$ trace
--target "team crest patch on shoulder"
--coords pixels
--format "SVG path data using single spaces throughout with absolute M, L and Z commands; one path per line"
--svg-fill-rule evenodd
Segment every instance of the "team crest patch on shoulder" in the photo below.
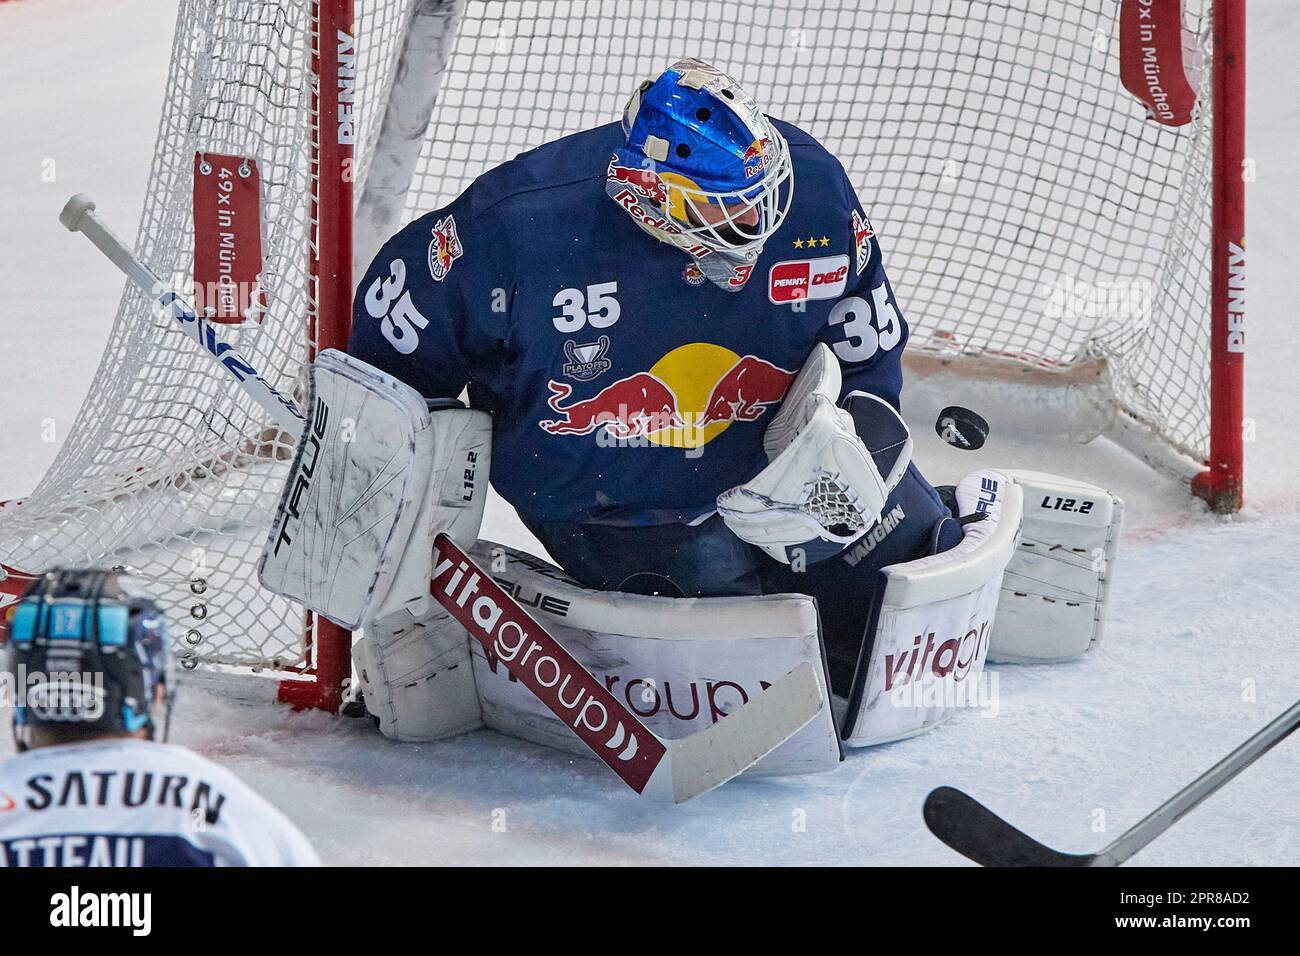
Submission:
M 855 209 L 852 212 L 852 226 L 855 238 L 856 258 L 856 274 L 860 275 L 864 270 L 870 258 L 871 248 L 871 239 L 875 234 L 869 219 L 862 215 Z
M 433 237 L 428 249 L 429 266 L 432 278 L 437 281 L 443 281 L 451 269 L 455 261 L 462 257 L 464 250 L 458 235 L 454 216 L 450 214 L 434 225 L 432 232 Z

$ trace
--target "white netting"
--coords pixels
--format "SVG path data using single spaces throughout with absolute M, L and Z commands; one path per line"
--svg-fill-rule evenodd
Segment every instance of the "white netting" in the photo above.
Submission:
M 842 159 L 879 233 L 915 348 L 982 352 L 1051 368 L 1105 356 L 1119 403 L 1187 454 L 1203 458 L 1208 438 L 1209 85 L 1193 125 L 1176 130 L 1149 123 L 1117 80 L 1116 0 L 679 0 L 634 4 L 619 0 L 469 0 L 406 202 L 407 217 L 443 205 L 488 167 L 549 139 L 616 119 L 633 85 L 684 54 L 712 61 L 735 75 L 771 113 L 808 129 Z M 264 419 L 181 335 L 153 316 L 144 297 L 128 288 L 88 401 L 55 465 L 23 505 L 0 512 L 0 561 L 29 567 L 70 560 L 126 559 L 159 581 L 182 632 L 197 633 L 197 661 L 241 665 L 302 663 L 301 616 L 254 584 L 253 565 L 283 473 L 282 446 L 257 450 Z M 230 336 L 283 392 L 296 389 L 307 353 L 311 4 L 303 0 L 183 0 L 166 101 L 137 248 L 156 270 L 185 284 L 191 264 L 190 169 L 196 149 L 257 157 L 266 183 L 268 319 Z M 460 7 L 432 0 L 359 1 L 358 187 L 365 183 L 410 10 Z M 1208 44 L 1209 0 L 1187 0 L 1186 26 L 1196 48 Z M 207 589 L 197 600 L 189 585 L 197 567 Z
M 487 168 L 548 139 L 618 118 L 632 85 L 683 54 L 712 61 L 734 74 L 769 112 L 809 130 L 842 160 L 881 237 L 887 267 L 919 348 L 973 351 L 1057 368 L 1101 355 L 1108 358 L 1118 401 L 1182 452 L 1203 460 L 1208 450 L 1209 110 L 1204 107 L 1190 126 L 1176 129 L 1151 123 L 1118 81 L 1117 0 L 748 0 L 628 4 L 611 0 L 470 3 L 414 180 L 407 215 L 442 206 Z M 1210 40 L 1209 0 L 1184 3 L 1191 65 L 1200 62 Z M 1208 107 L 1208 72 L 1202 84 L 1202 106 Z
M 21 504 L 0 514 L 0 554 L 8 564 L 34 570 L 59 562 L 123 562 L 149 576 L 168 608 L 181 649 L 193 662 L 293 667 L 305 664 L 302 612 L 256 586 L 254 565 L 293 445 L 285 440 L 262 442 L 266 415 L 232 386 L 226 375 L 166 319 L 154 314 L 148 297 L 128 285 L 88 397 L 59 456 L 38 487 Z M 180 8 L 162 120 L 135 250 L 161 275 L 183 290 L 190 284 L 193 242 L 191 200 L 193 155 L 200 150 L 258 158 L 265 193 L 265 273 L 268 313 L 262 325 L 225 330 L 226 338 L 253 361 L 270 382 L 289 393 L 296 389 L 308 352 L 308 232 L 309 18 L 306 4 L 185 2 Z

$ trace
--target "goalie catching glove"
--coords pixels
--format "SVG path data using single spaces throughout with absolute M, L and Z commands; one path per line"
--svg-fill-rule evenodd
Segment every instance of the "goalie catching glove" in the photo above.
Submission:
M 795 379 L 763 439 L 769 465 L 748 482 L 722 493 L 717 500 L 718 513 L 739 538 L 756 546 L 781 563 L 814 563 L 839 554 L 879 520 L 882 507 L 910 464 L 912 444 L 907 426 L 891 405 L 876 397 L 859 391 L 848 396 L 842 409 L 835 404 L 842 387 L 840 366 L 828 346 L 819 343 Z

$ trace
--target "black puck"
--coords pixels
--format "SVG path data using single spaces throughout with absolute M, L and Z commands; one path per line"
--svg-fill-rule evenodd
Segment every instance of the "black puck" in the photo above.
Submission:
M 948 406 L 940 412 L 935 424 L 935 431 L 945 442 L 959 449 L 972 451 L 981 448 L 988 436 L 989 426 L 986 420 L 971 410 L 958 406 Z

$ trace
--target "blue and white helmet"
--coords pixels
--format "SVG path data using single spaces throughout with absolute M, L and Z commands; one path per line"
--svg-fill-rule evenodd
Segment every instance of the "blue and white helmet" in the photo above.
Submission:
M 607 191 L 645 229 L 657 238 L 683 248 L 698 259 L 716 253 L 734 261 L 754 261 L 767 240 L 783 223 L 793 194 L 793 169 L 786 140 L 733 78 L 706 63 L 690 58 L 678 61 L 656 79 L 643 82 L 628 101 L 622 121 L 627 144 L 614 152 L 608 172 Z M 703 207 L 714 207 L 710 216 L 699 214 Z
M 158 722 L 155 705 L 159 687 L 164 689 L 164 712 L 169 711 L 172 697 L 171 657 L 167 624 L 162 613 L 139 581 L 120 569 L 53 569 L 40 576 L 24 594 L 15 608 L 8 630 L 8 669 L 12 675 L 23 675 L 22 686 L 16 688 L 14 736 L 20 750 L 28 747 L 31 727 L 75 727 L 88 735 L 130 733 L 145 730 L 154 738 Z

